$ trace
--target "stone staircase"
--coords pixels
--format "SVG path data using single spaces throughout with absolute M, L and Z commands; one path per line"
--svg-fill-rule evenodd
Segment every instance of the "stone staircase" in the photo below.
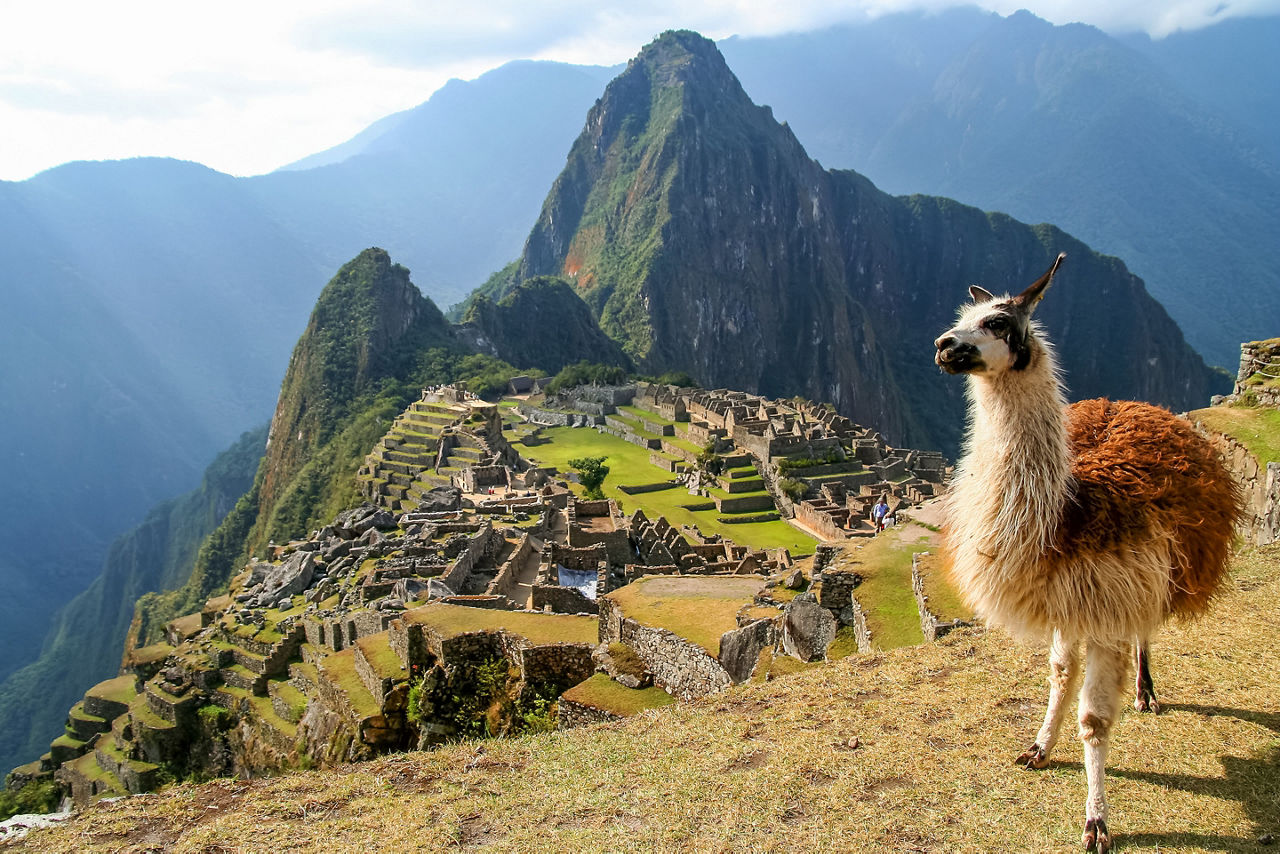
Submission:
M 357 474 L 357 482 L 363 496 L 393 512 L 406 512 L 417 507 L 417 500 L 410 496 L 411 488 L 424 472 L 435 472 L 441 438 L 447 429 L 454 427 L 469 415 L 470 410 L 465 406 L 419 401 L 413 403 L 396 418 L 388 432 L 371 451 Z

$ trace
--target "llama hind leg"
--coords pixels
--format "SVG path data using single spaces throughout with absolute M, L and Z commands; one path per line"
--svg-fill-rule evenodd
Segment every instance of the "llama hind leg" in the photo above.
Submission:
M 1112 840 L 1107 826 L 1108 808 L 1105 791 L 1105 769 L 1111 728 L 1118 716 L 1125 678 L 1128 650 L 1120 647 L 1091 642 L 1087 644 L 1084 682 L 1080 695 L 1079 712 L 1080 737 L 1084 744 L 1084 754 L 1088 791 L 1085 808 L 1086 820 L 1081 840 L 1086 850 L 1106 854 L 1111 848 Z
M 1066 641 L 1058 630 L 1054 630 L 1050 651 L 1049 697 L 1045 718 L 1034 743 L 1017 758 L 1016 763 L 1031 768 L 1043 768 L 1048 764 L 1050 755 L 1057 741 L 1065 710 L 1065 702 L 1072 692 L 1080 674 L 1075 643 Z
M 1136 642 L 1134 651 L 1135 671 L 1135 691 L 1134 710 L 1140 712 L 1159 713 L 1160 707 L 1154 692 L 1154 688 L 1149 666 L 1149 655 L 1148 644 L 1145 639 L 1141 639 Z

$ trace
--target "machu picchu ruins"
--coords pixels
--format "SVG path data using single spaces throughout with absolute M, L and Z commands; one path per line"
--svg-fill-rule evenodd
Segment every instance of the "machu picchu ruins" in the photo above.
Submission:
M 272 544 L 202 609 L 166 625 L 164 641 L 127 653 L 123 674 L 92 688 L 68 715 L 67 729 L 43 758 L 13 771 L 14 781 L 55 777 L 81 805 L 102 796 L 149 790 L 175 777 L 257 774 L 307 764 L 344 762 L 479 734 L 499 735 L 532 727 L 571 726 L 706 695 L 780 669 L 782 660 L 821 661 L 845 633 L 849 650 L 868 647 L 869 633 L 851 593 L 859 576 L 827 568 L 840 545 L 817 546 L 816 556 L 732 539 L 746 525 L 795 519 L 801 532 L 835 542 L 870 534 L 867 509 L 883 493 L 905 509 L 933 495 L 946 471 L 940 454 L 890 448 L 879 435 L 806 400 L 774 401 L 733 391 L 686 389 L 639 382 L 615 387 L 587 387 L 495 405 L 454 386 L 427 388 L 390 426 L 355 476 L 363 502 L 297 542 Z M 616 484 L 620 499 L 586 500 L 573 490 L 573 473 L 530 460 L 554 425 L 604 434 L 646 451 L 653 481 Z M 681 495 L 681 506 L 717 520 L 715 533 L 644 509 L 643 498 Z M 696 602 L 703 613 L 688 627 L 663 610 L 662 599 Z

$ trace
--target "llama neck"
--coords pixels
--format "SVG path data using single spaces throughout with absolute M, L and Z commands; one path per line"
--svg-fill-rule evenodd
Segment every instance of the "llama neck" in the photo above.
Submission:
M 972 422 L 967 451 L 960 464 L 959 499 L 966 504 L 966 514 L 979 525 L 971 534 L 977 546 L 990 555 L 1003 555 L 1014 560 L 1027 560 L 1044 553 L 1052 539 L 1070 488 L 1071 468 L 1064 417 L 1065 397 L 1051 347 L 1033 339 L 1031 361 L 1023 371 L 1008 371 L 995 378 L 971 377 L 969 383 Z

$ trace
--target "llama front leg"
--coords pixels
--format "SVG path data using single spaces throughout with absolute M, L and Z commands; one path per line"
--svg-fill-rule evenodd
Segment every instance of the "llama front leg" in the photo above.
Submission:
M 1149 667 L 1149 657 L 1148 644 L 1145 639 L 1139 639 L 1135 645 L 1134 655 L 1135 665 L 1135 691 L 1134 710 L 1140 712 L 1159 713 L 1160 707 L 1155 695 L 1153 683 Z
M 1105 792 L 1105 768 L 1111 728 L 1117 718 L 1124 684 L 1128 649 L 1090 641 L 1086 646 L 1086 659 L 1084 681 L 1080 696 L 1079 711 L 1080 737 L 1083 742 L 1088 791 L 1085 808 L 1086 818 L 1082 839 L 1085 849 L 1105 854 L 1111 849 L 1111 836 L 1107 826 L 1108 808 Z
M 1054 630 L 1050 650 L 1049 696 L 1045 719 L 1037 735 L 1035 743 L 1017 758 L 1017 764 L 1036 769 L 1045 767 L 1058 738 L 1065 710 L 1065 700 L 1073 691 L 1079 676 L 1076 643 L 1066 641 L 1058 630 Z

